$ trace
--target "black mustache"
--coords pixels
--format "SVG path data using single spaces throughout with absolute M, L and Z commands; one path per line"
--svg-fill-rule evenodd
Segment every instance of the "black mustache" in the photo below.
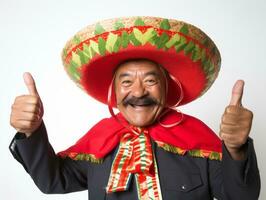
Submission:
M 122 102 L 124 106 L 130 105 L 137 106 L 142 106 L 157 105 L 160 103 L 155 99 L 149 96 L 140 97 L 140 98 L 132 96 L 130 97 L 125 98 Z

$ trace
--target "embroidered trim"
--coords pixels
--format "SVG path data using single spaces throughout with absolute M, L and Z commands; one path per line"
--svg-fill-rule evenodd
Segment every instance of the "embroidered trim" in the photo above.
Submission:
M 196 157 L 207 158 L 211 160 L 222 160 L 222 153 L 218 152 L 211 151 L 202 149 L 188 150 L 182 149 L 178 147 L 158 141 L 155 141 L 159 147 L 164 149 L 166 151 L 177 154 L 184 156 L 187 152 L 189 156 Z
M 207 158 L 211 160 L 222 160 L 222 153 L 213 151 L 203 150 L 186 150 L 167 144 L 158 141 L 154 141 L 157 143 L 158 147 L 162 148 L 166 151 L 184 156 L 187 152 L 190 156 L 195 157 Z M 86 154 L 80 153 L 82 154 L 74 153 L 70 153 L 61 157 L 68 157 L 74 160 L 79 160 L 88 161 L 93 163 L 100 164 L 102 163 L 104 159 L 102 158 L 97 158 L 92 154 Z
M 74 160 L 79 160 L 88 161 L 93 163 L 100 164 L 102 163 L 104 159 L 102 158 L 96 158 L 93 154 L 77 153 L 72 153 L 74 152 L 70 153 L 66 155 L 62 155 L 60 156 L 64 158 L 68 157 Z

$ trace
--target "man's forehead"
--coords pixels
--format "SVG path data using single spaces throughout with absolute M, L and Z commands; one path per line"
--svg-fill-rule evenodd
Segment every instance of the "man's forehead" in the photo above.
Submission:
M 144 73 L 154 74 L 158 74 L 158 76 L 161 72 L 159 65 L 159 64 L 153 61 L 145 59 L 136 59 L 132 60 L 129 60 L 125 61 L 118 65 L 118 66 L 116 69 L 115 74 L 125 73 L 129 73 L 129 74 L 133 71 L 140 70 L 145 71 Z
M 134 76 L 138 73 L 134 70 L 135 71 L 127 70 L 129 71 L 124 71 L 117 73 L 116 78 L 118 79 L 122 79 L 123 77 L 127 77 Z M 140 74 L 144 77 L 151 76 L 157 77 L 155 78 L 160 78 L 162 75 L 159 71 L 151 69 L 152 70 L 148 70 Z

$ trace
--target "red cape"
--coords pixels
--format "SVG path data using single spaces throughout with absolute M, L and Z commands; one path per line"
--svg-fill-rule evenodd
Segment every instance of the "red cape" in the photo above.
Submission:
M 221 141 L 215 133 L 205 124 L 197 118 L 183 114 L 183 120 L 180 124 L 170 128 L 166 128 L 157 123 L 147 127 L 150 137 L 160 146 L 166 150 L 181 154 L 188 152 L 192 155 L 200 157 L 207 157 L 213 159 L 221 159 L 222 146 Z M 88 155 L 93 157 L 93 159 L 102 159 L 107 155 L 119 144 L 121 135 L 130 131 L 126 128 L 113 117 L 112 117 L 101 120 L 93 127 L 80 139 L 72 146 L 66 150 L 58 153 L 60 156 L 65 157 L 67 156 L 73 159 L 80 159 L 79 155 Z M 163 124 L 170 124 L 180 120 L 182 115 L 174 110 L 169 112 L 162 117 Z M 124 123 L 127 123 L 120 113 L 116 116 Z

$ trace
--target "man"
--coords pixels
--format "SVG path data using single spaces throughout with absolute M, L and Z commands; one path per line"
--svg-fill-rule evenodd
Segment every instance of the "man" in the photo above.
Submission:
M 173 107 L 190 102 L 206 91 L 217 75 L 217 71 L 211 72 L 208 79 L 201 70 L 213 67 L 217 70 L 220 62 L 219 53 L 215 46 L 211 53 L 191 36 L 196 32 L 200 35 L 204 35 L 198 29 L 182 22 L 149 17 L 151 18 L 129 18 L 122 20 L 115 20 L 116 31 L 104 30 L 100 24 L 96 24 L 94 35 L 86 39 L 77 39 L 75 46 L 67 43 L 66 52 L 63 56 L 66 68 L 72 79 L 96 99 L 108 104 L 112 117 L 99 122 L 72 147 L 56 155 L 49 143 L 43 119 L 43 106 L 33 79 L 29 73 L 25 73 L 24 79 L 30 94 L 17 97 L 12 107 L 11 124 L 18 132 L 11 144 L 10 149 L 16 159 L 21 163 L 43 193 L 63 193 L 89 189 L 89 199 L 210 199 L 214 197 L 220 199 L 258 199 L 260 183 L 255 154 L 252 141 L 249 137 L 252 120 L 252 112 L 242 107 L 241 100 L 243 92 L 244 82 L 238 80 L 233 89 L 230 104 L 226 109 L 222 118 L 220 135 L 223 141 L 222 143 L 210 129 L 198 119 L 173 110 Z M 210 58 L 205 65 L 202 51 Z M 112 107 L 117 107 L 120 113 L 116 115 L 112 112 Z M 125 38 L 128 33 L 129 42 L 124 45 Z M 200 56 L 195 57 L 196 52 L 201 52 Z M 168 47 L 161 51 L 160 46 Z M 168 38 L 163 43 L 162 37 Z M 174 33 L 173 26 L 178 28 Z M 130 21 L 134 21 L 134 25 L 130 25 Z M 98 73 L 104 69 L 106 73 Z M 126 21 L 128 26 L 123 26 Z

